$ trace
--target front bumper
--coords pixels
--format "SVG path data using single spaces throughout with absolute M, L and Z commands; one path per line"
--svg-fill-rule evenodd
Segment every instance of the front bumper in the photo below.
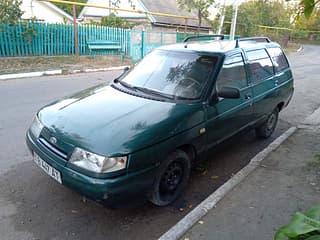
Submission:
M 142 170 L 130 173 L 126 173 L 123 175 L 112 178 L 96 178 L 85 175 L 67 167 L 67 161 L 50 151 L 36 140 L 28 130 L 26 138 L 27 145 L 31 152 L 36 152 L 41 158 L 43 160 L 56 169 L 61 173 L 62 184 L 91 199 L 109 206 L 114 206 L 126 204 L 131 204 L 127 201 L 133 196 L 136 198 L 143 197 L 145 198 L 147 193 L 149 192 L 152 186 L 155 173 L 155 167 Z

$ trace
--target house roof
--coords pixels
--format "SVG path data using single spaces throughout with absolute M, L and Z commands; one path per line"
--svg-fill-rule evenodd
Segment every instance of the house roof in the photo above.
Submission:
M 111 13 L 115 13 L 118 16 L 124 18 L 146 18 L 145 14 L 129 12 L 121 11 L 115 11 L 102 8 L 89 7 L 85 6 L 80 13 L 78 17 L 78 18 L 89 17 L 103 17 L 107 16 Z M 112 7 L 116 7 L 111 3 L 115 1 L 97 0 L 87 0 L 87 4 L 90 4 L 99 6 Z M 122 0 L 117 6 L 117 7 L 127 9 L 132 9 L 131 4 L 126 0 Z M 131 0 L 133 6 L 134 5 L 135 6 L 135 10 L 140 10 L 144 11 L 146 10 L 142 8 L 141 3 L 136 0 Z
M 43 20 L 47 22 L 54 23 L 57 19 L 61 19 L 65 18 L 69 20 L 69 21 L 73 21 L 73 18 L 67 13 L 61 9 L 59 8 L 54 4 L 46 1 L 34 0 L 23 0 L 21 5 L 20 7 L 23 12 L 24 12 L 22 16 L 23 19 L 29 19 L 35 17 L 40 20 Z
M 59 14 L 67 18 L 68 20 L 73 21 L 73 17 L 58 7 L 52 3 L 51 2 L 39 1 L 41 3 L 48 6 L 50 8 L 55 11 Z
M 143 12 L 149 12 L 169 14 L 188 17 L 197 18 L 197 10 L 189 12 L 185 10 L 181 10 L 178 6 L 176 0 L 162 0 L 158 1 L 150 0 L 131 0 L 131 4 L 135 6 L 135 10 L 139 10 Z M 116 11 L 115 14 L 120 17 L 127 18 L 148 18 L 152 24 L 156 25 L 165 26 L 172 26 L 176 27 L 179 26 L 184 27 L 185 23 L 185 19 L 166 16 L 161 16 L 153 14 L 152 15 L 148 14 L 147 16 L 143 13 L 136 13 L 121 11 Z M 89 17 L 104 17 L 115 11 L 102 8 L 89 7 L 85 6 L 82 10 L 78 17 L 78 18 Z M 102 6 L 113 6 L 112 1 L 100 0 L 88 0 L 87 3 L 90 4 Z M 198 28 L 198 20 L 187 19 L 187 26 L 193 28 Z M 128 9 L 132 9 L 132 7 L 128 1 L 122 0 L 119 5 L 120 8 Z M 212 27 L 207 21 L 203 19 L 201 26 L 202 29 L 211 29 Z
M 158 1 L 150 0 L 139 0 L 146 10 L 151 12 L 155 12 L 164 13 L 182 16 L 186 16 L 196 18 L 198 18 L 196 9 L 190 12 L 180 9 L 177 4 L 176 0 L 162 0 Z M 155 24 L 162 25 L 174 25 L 178 26 L 180 25 L 184 26 L 185 24 L 185 19 L 181 18 L 168 17 L 164 16 L 152 15 L 153 16 L 149 19 Z M 187 24 L 189 27 L 193 27 L 197 28 L 198 26 L 198 20 L 187 19 Z M 204 28 L 211 29 L 212 27 L 204 18 L 202 21 L 201 28 Z

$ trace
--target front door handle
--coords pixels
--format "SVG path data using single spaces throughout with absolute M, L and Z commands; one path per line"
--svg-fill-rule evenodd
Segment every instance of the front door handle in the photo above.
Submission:
M 278 86 L 279 82 L 278 80 L 275 80 L 275 86 Z

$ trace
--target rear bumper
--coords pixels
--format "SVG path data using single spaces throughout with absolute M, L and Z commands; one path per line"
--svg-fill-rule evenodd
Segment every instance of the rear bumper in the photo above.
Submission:
M 31 152 L 36 152 L 41 158 L 43 160 L 56 169 L 61 173 L 62 184 L 75 191 L 91 199 L 109 206 L 114 206 L 128 204 L 128 200 L 131 201 L 130 197 L 138 198 L 143 197 L 144 199 L 152 186 L 154 175 L 156 169 L 152 168 L 146 169 L 132 173 L 106 179 L 96 178 L 85 175 L 67 167 L 67 161 L 50 152 L 45 148 L 28 132 L 26 138 L 27 145 Z

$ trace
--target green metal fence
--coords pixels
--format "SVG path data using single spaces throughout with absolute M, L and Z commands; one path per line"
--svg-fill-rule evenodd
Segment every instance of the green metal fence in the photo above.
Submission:
M 4 25 L 0 25 L 0 57 L 38 56 L 75 55 L 74 34 L 73 24 L 62 24 L 30 23 L 21 22 L 16 26 Z M 168 44 L 172 44 L 182 42 L 184 38 L 184 32 L 168 32 L 148 31 L 124 29 L 113 28 L 93 25 L 77 25 L 78 49 L 79 55 L 89 55 L 90 53 L 87 44 L 88 41 L 103 40 L 118 42 L 125 54 L 134 61 L 137 61 L 155 48 Z M 105 55 L 118 53 L 117 51 L 104 49 L 94 53 L 97 55 Z M 186 36 L 194 35 L 194 33 L 187 33 Z
M 73 24 L 57 24 L 35 23 L 20 23 L 16 26 L 4 25 L 0 25 L 0 56 L 3 57 L 30 56 L 36 56 L 45 55 L 49 56 L 54 55 L 71 55 L 75 53 Z M 129 52 L 130 44 L 130 30 L 113 28 L 91 25 L 79 25 L 77 33 L 78 34 L 79 50 L 80 55 L 90 54 L 87 45 L 87 41 L 98 40 L 110 40 L 119 42 L 126 54 Z

